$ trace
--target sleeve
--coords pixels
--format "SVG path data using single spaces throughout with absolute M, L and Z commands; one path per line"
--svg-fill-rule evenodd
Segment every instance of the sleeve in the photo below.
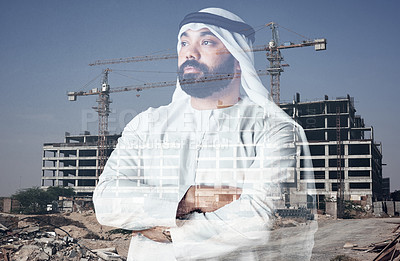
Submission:
M 94 191 L 93 200 L 97 218 L 100 224 L 132 230 L 139 230 L 146 229 L 157 226 L 164 226 L 169 227 L 176 226 L 176 211 L 179 201 L 175 193 L 170 193 L 174 188 L 165 187 L 161 188 L 154 183 L 148 182 L 144 169 L 143 163 L 145 156 L 143 155 L 144 147 L 144 140 L 138 135 L 133 126 L 135 125 L 135 119 L 126 126 L 121 136 L 115 149 L 112 153 L 107 162 L 103 172 L 99 178 L 99 182 Z
M 256 157 L 250 168 L 246 170 L 242 194 L 239 199 L 211 213 L 195 213 L 177 227 L 172 229 L 171 233 L 174 244 L 174 249 L 177 260 L 186 260 L 209 259 L 221 257 L 249 260 L 307 260 L 311 255 L 313 243 L 313 235 L 315 231 L 315 222 L 296 230 L 284 231 L 287 235 L 283 236 L 283 230 L 278 229 L 275 214 L 275 209 L 284 208 L 283 186 L 296 178 L 294 177 L 296 162 L 300 154 L 299 146 L 306 146 L 303 141 L 304 137 L 301 127 L 292 122 L 283 122 L 269 126 L 267 131 L 263 132 L 256 140 Z M 306 207 L 306 202 L 302 201 L 301 207 Z M 307 199 L 306 195 L 302 195 L 303 199 Z M 287 255 L 291 252 L 295 257 Z M 286 236 L 291 237 L 290 241 Z

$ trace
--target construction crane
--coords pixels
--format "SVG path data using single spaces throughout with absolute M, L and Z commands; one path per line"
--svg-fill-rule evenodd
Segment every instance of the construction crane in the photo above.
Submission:
M 68 92 L 69 101 L 75 101 L 78 96 L 99 95 L 97 100 L 98 106 L 93 108 L 98 112 L 99 122 L 98 141 L 99 165 L 98 167 L 100 175 L 107 159 L 106 150 L 107 143 L 106 139 L 108 131 L 108 118 L 110 111 L 109 106 L 111 102 L 109 95 L 114 92 L 121 92 L 134 90 L 139 91 L 146 89 L 170 86 L 174 86 L 177 82 L 162 82 L 120 87 L 111 89 L 108 84 L 108 75 L 111 70 L 106 68 L 103 73 L 103 79 L 101 89 L 93 89 L 88 92 Z M 266 74 L 270 74 L 270 90 L 272 98 L 276 104 L 280 104 L 280 76 L 283 71 L 283 67 L 288 66 L 287 64 L 282 64 L 283 60 L 280 50 L 311 46 L 314 46 L 316 51 L 325 50 L 327 42 L 325 38 L 303 41 L 297 44 L 290 42 L 281 45 L 279 41 L 278 24 L 271 22 L 264 27 L 271 27 L 272 38 L 268 45 L 256 46 L 251 50 L 244 50 L 253 52 L 266 51 L 267 59 L 269 62 L 269 66 L 267 69 L 267 73 L 258 71 L 259 75 Z M 174 59 L 178 57 L 176 54 L 167 54 L 165 55 L 149 55 L 115 59 L 99 60 L 89 64 L 90 66 L 112 64 L 151 61 Z M 223 80 L 227 77 L 233 78 L 237 76 L 227 76 L 211 77 L 205 81 Z M 189 84 L 190 82 L 185 83 Z
M 303 41 L 297 44 L 291 42 L 287 42 L 280 45 L 278 28 L 279 26 L 277 23 L 271 22 L 264 26 L 266 27 L 270 27 L 272 34 L 272 38 L 268 45 L 255 46 L 252 50 L 246 50 L 244 51 L 253 52 L 266 51 L 267 59 L 269 62 L 269 66 L 267 70 L 270 77 L 270 91 L 272 98 L 276 104 L 280 104 L 280 76 L 283 71 L 283 67 L 289 66 L 286 64 L 282 64 L 283 60 L 280 50 L 303 47 L 314 46 L 316 51 L 326 50 L 327 40 L 324 38 Z M 166 60 L 169 59 L 177 59 L 177 54 L 166 54 L 164 55 L 154 55 L 138 56 L 125 58 L 98 60 L 89 64 L 89 66 L 103 65 L 125 63 Z
M 99 170 L 99 174 L 101 174 L 104 168 L 107 158 L 106 148 L 107 142 L 106 140 L 108 132 L 108 117 L 110 113 L 110 105 L 111 101 L 109 95 L 109 90 L 110 88 L 108 82 L 108 76 L 111 69 L 106 69 L 103 74 L 103 78 L 101 88 L 97 102 L 98 102 L 98 107 L 93 107 L 98 113 L 98 150 L 99 156 L 98 154 L 99 164 L 98 168 Z
M 110 113 L 110 93 L 124 92 L 129 91 L 141 91 L 147 89 L 166 87 L 176 85 L 176 81 L 169 81 L 150 83 L 138 85 L 132 85 L 113 88 L 110 88 L 108 81 L 109 74 L 112 70 L 108 68 L 102 72 L 103 76 L 101 84 L 101 88 L 94 88 L 89 91 L 67 92 L 69 102 L 70 101 L 76 101 L 78 96 L 86 96 L 99 95 L 97 100 L 98 106 L 93 108 L 98 114 L 98 155 L 98 176 L 102 173 L 107 159 L 107 151 L 108 117 Z M 201 82 L 206 82 L 231 79 L 241 77 L 240 72 L 235 74 L 230 74 L 205 77 Z M 181 85 L 192 84 L 197 80 L 193 79 L 187 79 L 180 82 Z M 257 70 L 258 75 L 265 75 L 268 73 L 261 70 Z
M 268 45 L 269 49 L 265 51 L 267 51 L 266 55 L 269 62 L 269 67 L 267 70 L 270 76 L 270 92 L 273 100 L 276 104 L 280 104 L 280 76 L 283 71 L 283 67 L 290 66 L 287 64 L 282 64 L 283 60 L 280 50 L 285 49 L 303 47 L 310 46 L 314 46 L 316 51 L 326 50 L 326 39 L 316 39 L 312 41 L 304 41 L 299 44 L 294 44 L 290 42 L 282 45 L 280 45 L 278 27 L 277 23 L 271 22 L 266 25 L 270 27 L 272 32 L 272 38 Z M 255 47 L 255 51 L 259 51 L 259 49 Z

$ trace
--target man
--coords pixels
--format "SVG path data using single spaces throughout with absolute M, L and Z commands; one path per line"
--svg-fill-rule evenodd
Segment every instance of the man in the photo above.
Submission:
M 225 10 L 217 8 L 208 8 L 186 16 L 181 23 L 178 38 L 178 80 L 172 103 L 156 109 L 151 108 L 135 117 L 126 127 L 101 176 L 93 197 L 98 221 L 102 224 L 134 230 L 127 260 L 306 260 L 310 258 L 315 228 L 306 224 L 300 229 L 276 233 L 275 210 L 283 207 L 284 185 L 294 179 L 295 165 L 301 150 L 307 156 L 308 150 L 303 130 L 271 101 L 254 68 L 253 55 L 250 51 L 254 40 L 254 30 L 239 17 Z M 297 206 L 306 206 L 307 191 L 297 193 Z

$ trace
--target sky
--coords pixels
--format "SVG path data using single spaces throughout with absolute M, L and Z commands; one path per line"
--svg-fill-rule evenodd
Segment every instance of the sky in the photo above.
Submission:
M 375 142 L 382 142 L 383 162 L 383 177 L 391 177 L 391 190 L 400 190 L 400 162 L 398 156 L 400 126 L 399 117 L 398 65 L 400 36 L 398 32 L 400 3 L 396 0 L 374 1 L 370 0 L 306 1 L 232 0 L 172 1 L 78 0 L 40 0 L 30 1 L 1 0 L 0 5 L 0 91 L 0 196 L 9 196 L 20 189 L 36 186 L 40 186 L 43 143 L 62 142 L 66 133 L 79 134 L 86 130 L 97 134 L 97 116 L 92 107 L 96 105 L 96 96 L 80 97 L 74 103 L 67 100 L 67 91 L 89 90 L 100 86 L 101 74 L 104 69 L 110 68 L 109 84 L 111 88 L 160 81 L 172 81 L 176 79 L 176 60 L 155 61 L 104 66 L 88 66 L 92 61 L 104 59 L 175 53 L 179 23 L 186 14 L 208 7 L 222 7 L 237 14 L 256 29 L 256 45 L 266 45 L 271 38 L 271 30 L 264 25 L 272 21 L 280 25 L 279 29 L 281 42 L 298 42 L 305 40 L 299 34 L 311 39 L 326 38 L 328 42 L 327 51 L 317 52 L 311 47 L 281 51 L 288 65 L 281 77 L 281 101 L 291 101 L 296 92 L 300 92 L 302 101 L 321 99 L 326 95 L 333 98 L 349 95 L 354 97 L 357 113 L 363 117 L 367 126 L 373 126 Z M 173 87 L 141 91 L 139 98 L 136 92 L 113 93 L 109 129 L 113 133 L 119 133 L 132 117 L 149 107 L 156 107 L 170 103 Z M 264 69 L 268 66 L 264 52 L 256 52 L 256 69 Z M 265 84 L 268 79 L 262 75 Z

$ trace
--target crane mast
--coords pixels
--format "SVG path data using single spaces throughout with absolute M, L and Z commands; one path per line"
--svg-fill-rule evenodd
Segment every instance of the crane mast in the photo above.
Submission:
M 98 172 L 98 176 L 101 175 L 107 160 L 107 144 L 108 124 L 108 117 L 110 113 L 110 103 L 112 102 L 110 99 L 110 87 L 108 83 L 108 78 L 110 69 L 105 69 L 103 73 L 103 77 L 101 85 L 101 89 L 99 91 L 99 95 L 97 100 L 98 106 L 94 108 L 98 114 Z
M 280 76 L 283 71 L 283 66 L 285 66 L 280 63 L 284 60 L 279 49 L 278 50 L 279 43 L 279 39 L 277 27 L 275 23 L 272 22 L 268 24 L 272 31 L 272 38 L 269 44 L 269 51 L 267 51 L 266 55 L 269 62 L 269 68 L 266 68 L 270 75 L 270 92 L 273 100 L 276 104 L 280 104 Z

